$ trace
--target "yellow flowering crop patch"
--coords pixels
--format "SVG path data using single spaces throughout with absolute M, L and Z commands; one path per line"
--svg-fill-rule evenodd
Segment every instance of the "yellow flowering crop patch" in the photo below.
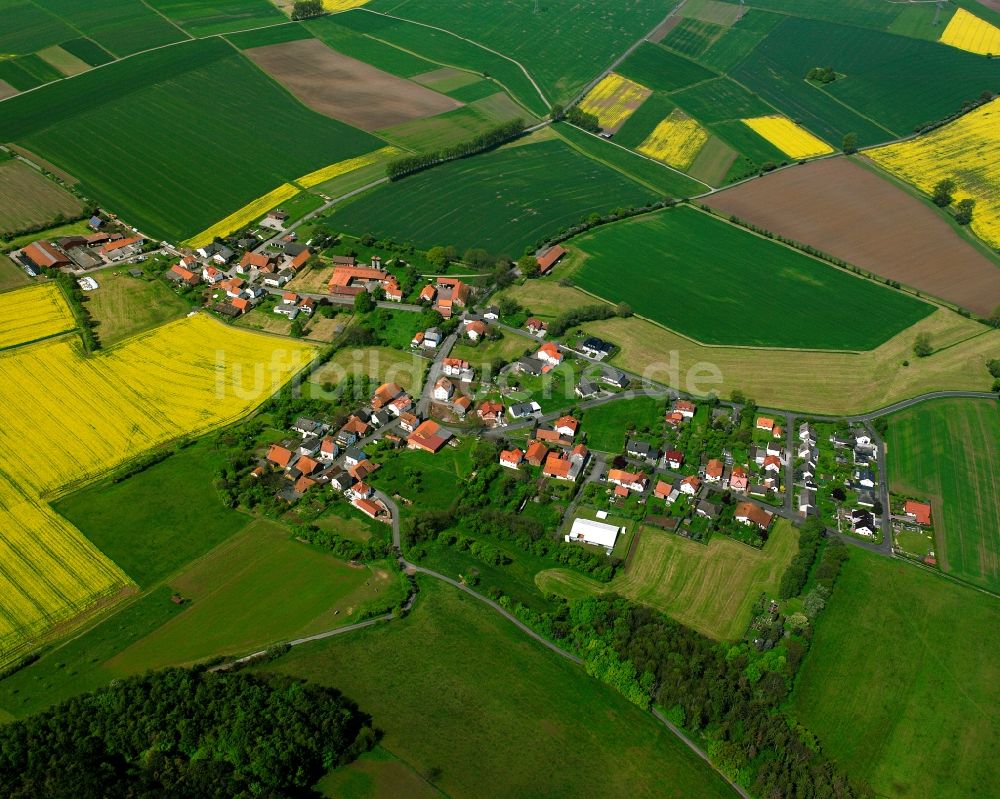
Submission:
M 755 118 L 743 119 L 742 122 L 790 157 L 797 159 L 833 153 L 833 148 L 786 117 L 778 116 L 765 116 Z
M 261 335 L 219 323 L 205 315 L 193 316 L 159 328 L 86 358 L 71 340 L 53 340 L 0 352 L 0 450 L 5 454 L 0 463 L 0 667 L 23 654 L 40 635 L 131 584 L 130 579 L 65 520 L 54 513 L 44 501 L 177 437 L 196 435 L 241 417 L 271 394 L 309 361 L 313 349 L 299 342 Z
M 332 12 L 343 11 L 362 6 L 366 4 L 370 0 L 322 0 L 324 10 Z
M 373 164 L 383 159 L 401 154 L 402 151 L 392 146 L 387 146 L 371 153 L 329 165 L 299 178 L 295 182 L 304 188 L 310 188 L 339 176 Z
M 947 25 L 940 38 L 939 42 L 970 52 L 983 55 L 991 54 L 1000 56 L 1000 29 L 960 7 Z
M 707 131 L 695 120 L 689 117 L 676 108 L 668 117 L 661 121 L 649 136 L 637 148 L 638 152 L 682 170 L 688 168 L 709 138 Z
M 185 246 L 196 248 L 210 243 L 217 237 L 221 237 L 250 224 L 260 218 L 263 214 L 299 193 L 300 189 L 291 183 L 285 183 L 274 190 L 260 197 L 228 216 L 209 228 L 183 242 Z
M 996 248 L 1000 248 L 1000 98 L 990 102 L 948 124 L 918 138 L 866 151 L 866 155 L 885 169 L 930 195 L 937 183 L 945 179 L 953 179 L 957 188 L 953 195 L 956 202 L 968 198 L 975 199 L 971 228 L 984 240 Z
M 609 131 L 617 131 L 651 94 L 651 90 L 622 76 L 612 72 L 604 78 L 584 97 L 579 106 L 583 111 L 593 114 L 597 117 L 602 128 Z
M 46 338 L 73 329 L 76 323 L 72 313 L 68 307 L 58 286 L 53 282 L 0 294 L 0 349 Z

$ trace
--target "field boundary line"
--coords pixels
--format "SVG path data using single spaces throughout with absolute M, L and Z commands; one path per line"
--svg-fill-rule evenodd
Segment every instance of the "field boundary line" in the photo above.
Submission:
M 807 79 L 803 78 L 804 82 L 831 99 L 840 105 L 856 114 L 860 117 L 870 122 L 877 127 L 898 139 L 900 134 L 895 131 L 890 130 L 867 115 L 861 112 L 844 102 L 832 94 L 811 83 Z
M 154 13 L 162 18 L 167 22 L 174 27 L 190 40 L 198 38 L 193 36 L 182 28 L 174 21 L 155 8 L 151 6 L 144 0 L 140 0 L 140 3 Z
M 646 182 L 642 178 L 624 171 L 623 169 L 603 159 L 596 155 L 586 152 L 571 141 L 565 137 L 561 135 L 555 126 L 551 127 L 561 141 L 585 157 L 602 164 L 635 182 L 659 194 L 663 191 Z M 627 152 L 637 155 L 641 158 L 651 161 L 672 171 L 676 171 L 666 165 L 649 158 L 646 156 L 623 147 L 620 145 L 616 145 Z M 575 126 L 573 127 L 589 135 L 594 135 L 589 132 Z M 701 182 L 694 178 L 690 179 Z M 612 141 L 607 143 L 615 144 Z
M 543 102 L 547 107 L 551 108 L 551 103 L 531 74 L 520 62 L 479 42 L 460 35 L 444 28 L 398 16 L 385 12 L 378 12 L 363 6 L 355 9 L 348 10 L 358 10 L 424 27 L 442 32 L 469 43 L 483 50 L 494 54 L 516 65 L 522 72 L 535 89 Z
M 477 76 L 481 79 L 497 84 L 515 103 L 533 117 L 542 120 L 526 105 L 521 101 L 507 85 L 492 75 L 487 78 L 474 70 L 440 61 L 408 49 L 399 45 L 370 34 L 366 33 L 362 36 L 402 52 L 439 66 L 452 69 Z M 417 152 L 416 150 L 399 142 L 393 142 L 376 132 L 371 132 L 371 134 L 386 141 L 393 146 L 401 147 L 411 152 Z M 471 103 L 464 103 L 462 107 L 468 107 Z M 423 119 L 430 119 L 430 116 Z

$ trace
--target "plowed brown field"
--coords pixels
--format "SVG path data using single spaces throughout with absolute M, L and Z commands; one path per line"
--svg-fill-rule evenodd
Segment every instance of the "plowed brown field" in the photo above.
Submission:
M 409 121 L 439 114 L 460 107 L 462 103 L 408 80 L 390 74 L 363 62 L 338 53 L 317 39 L 311 39 L 249 49 L 244 52 L 262 69 L 283 85 L 305 104 L 316 111 L 367 131 L 371 131 Z
M 718 193 L 706 199 L 707 205 L 794 240 L 810 245 L 873 273 L 896 280 L 985 316 L 1000 305 L 1000 267 L 963 238 L 934 210 L 881 176 L 845 158 L 830 158 L 783 170 Z

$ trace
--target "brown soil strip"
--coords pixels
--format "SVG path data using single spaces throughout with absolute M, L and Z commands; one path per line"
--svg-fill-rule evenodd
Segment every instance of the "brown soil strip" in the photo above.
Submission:
M 713 195 L 705 201 L 711 207 L 827 253 L 883 277 L 892 279 L 986 316 L 1000 304 L 1000 269 L 984 254 L 960 236 L 936 211 L 884 178 L 844 157 L 821 160 L 777 172 Z
M 682 18 L 677 15 L 672 15 L 663 21 L 652 33 L 649 37 L 649 41 L 659 43 L 679 24 Z
M 6 81 L 0 80 L 0 100 L 13 96 L 18 94 L 18 90 L 8 83 Z
M 367 131 L 371 131 L 408 121 L 436 115 L 460 107 L 460 102 L 421 86 L 334 51 L 318 40 L 311 39 L 249 49 L 244 53 L 313 110 Z

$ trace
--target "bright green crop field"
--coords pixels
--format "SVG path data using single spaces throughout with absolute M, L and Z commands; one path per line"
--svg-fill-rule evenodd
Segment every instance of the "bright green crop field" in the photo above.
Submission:
M 922 403 L 889 417 L 888 448 L 888 477 L 891 489 L 895 492 L 930 501 L 935 531 L 937 560 L 942 569 L 956 576 L 1000 593 L 1000 406 L 993 400 L 953 399 Z
M 677 55 L 657 44 L 645 42 L 630 55 L 615 71 L 622 75 L 651 89 L 669 92 L 717 77 L 717 73 L 701 66 L 692 60 Z
M 385 736 L 382 745 L 443 792 L 454 799 L 491 799 L 495 797 L 646 797 L 711 799 L 733 796 L 729 788 L 703 762 L 649 716 L 576 666 L 548 651 L 477 600 L 436 581 L 422 579 L 416 607 L 405 619 L 297 648 L 265 668 L 339 688 L 372 715 Z
M 90 196 L 151 236 L 182 241 L 283 183 L 321 167 L 384 146 L 380 139 L 308 110 L 220 39 L 206 39 L 146 53 L 6 101 L 0 124 L 0 139 L 23 145 L 76 177 Z M 246 97 L 253 97 L 253 109 L 247 107 Z
M 582 267 L 572 276 L 577 286 L 611 301 L 629 303 L 636 313 L 703 343 L 812 349 L 869 350 L 928 315 L 934 306 L 848 273 L 687 206 L 681 207 L 598 228 L 571 241 L 585 256 Z
M 284 22 L 287 18 L 268 0 L 214 0 L 210 3 L 196 2 L 189 0 L 148 0 L 148 4 L 193 36 L 204 36 L 236 30 L 242 30 Z
M 91 38 L 115 56 L 120 57 L 187 38 L 183 32 L 141 0 L 102 0 L 98 3 L 90 3 L 77 0 L 34 0 L 33 4 L 40 6 L 59 18 L 74 31 Z
M 335 209 L 328 221 L 333 228 L 353 235 L 371 234 L 413 243 L 422 249 L 437 245 L 454 245 L 460 248 L 481 247 L 495 254 L 520 255 L 560 229 L 585 219 L 589 214 L 648 202 L 658 195 L 607 166 L 587 158 L 561 141 L 541 141 L 504 148 L 471 158 L 455 161 L 383 186 Z
M 652 30 L 667 14 L 669 7 L 643 0 L 547 0 L 538 6 L 530 0 L 511 2 L 500 0 L 452 0 L 446 3 L 435 0 L 375 0 L 368 5 L 371 9 L 440 27 L 482 44 L 521 63 L 543 87 L 550 101 L 565 103 L 630 46 Z M 350 12 L 373 17 L 369 12 Z
M 995 720 L 1000 701 L 1000 638 L 994 633 L 1000 625 L 1000 600 L 952 582 L 908 564 L 852 548 L 830 601 L 817 622 L 812 646 L 801 668 L 792 701 L 797 719 L 824 742 L 824 751 L 854 776 L 866 779 L 880 798 L 963 799 L 992 796 L 1000 779 L 1000 729 Z

